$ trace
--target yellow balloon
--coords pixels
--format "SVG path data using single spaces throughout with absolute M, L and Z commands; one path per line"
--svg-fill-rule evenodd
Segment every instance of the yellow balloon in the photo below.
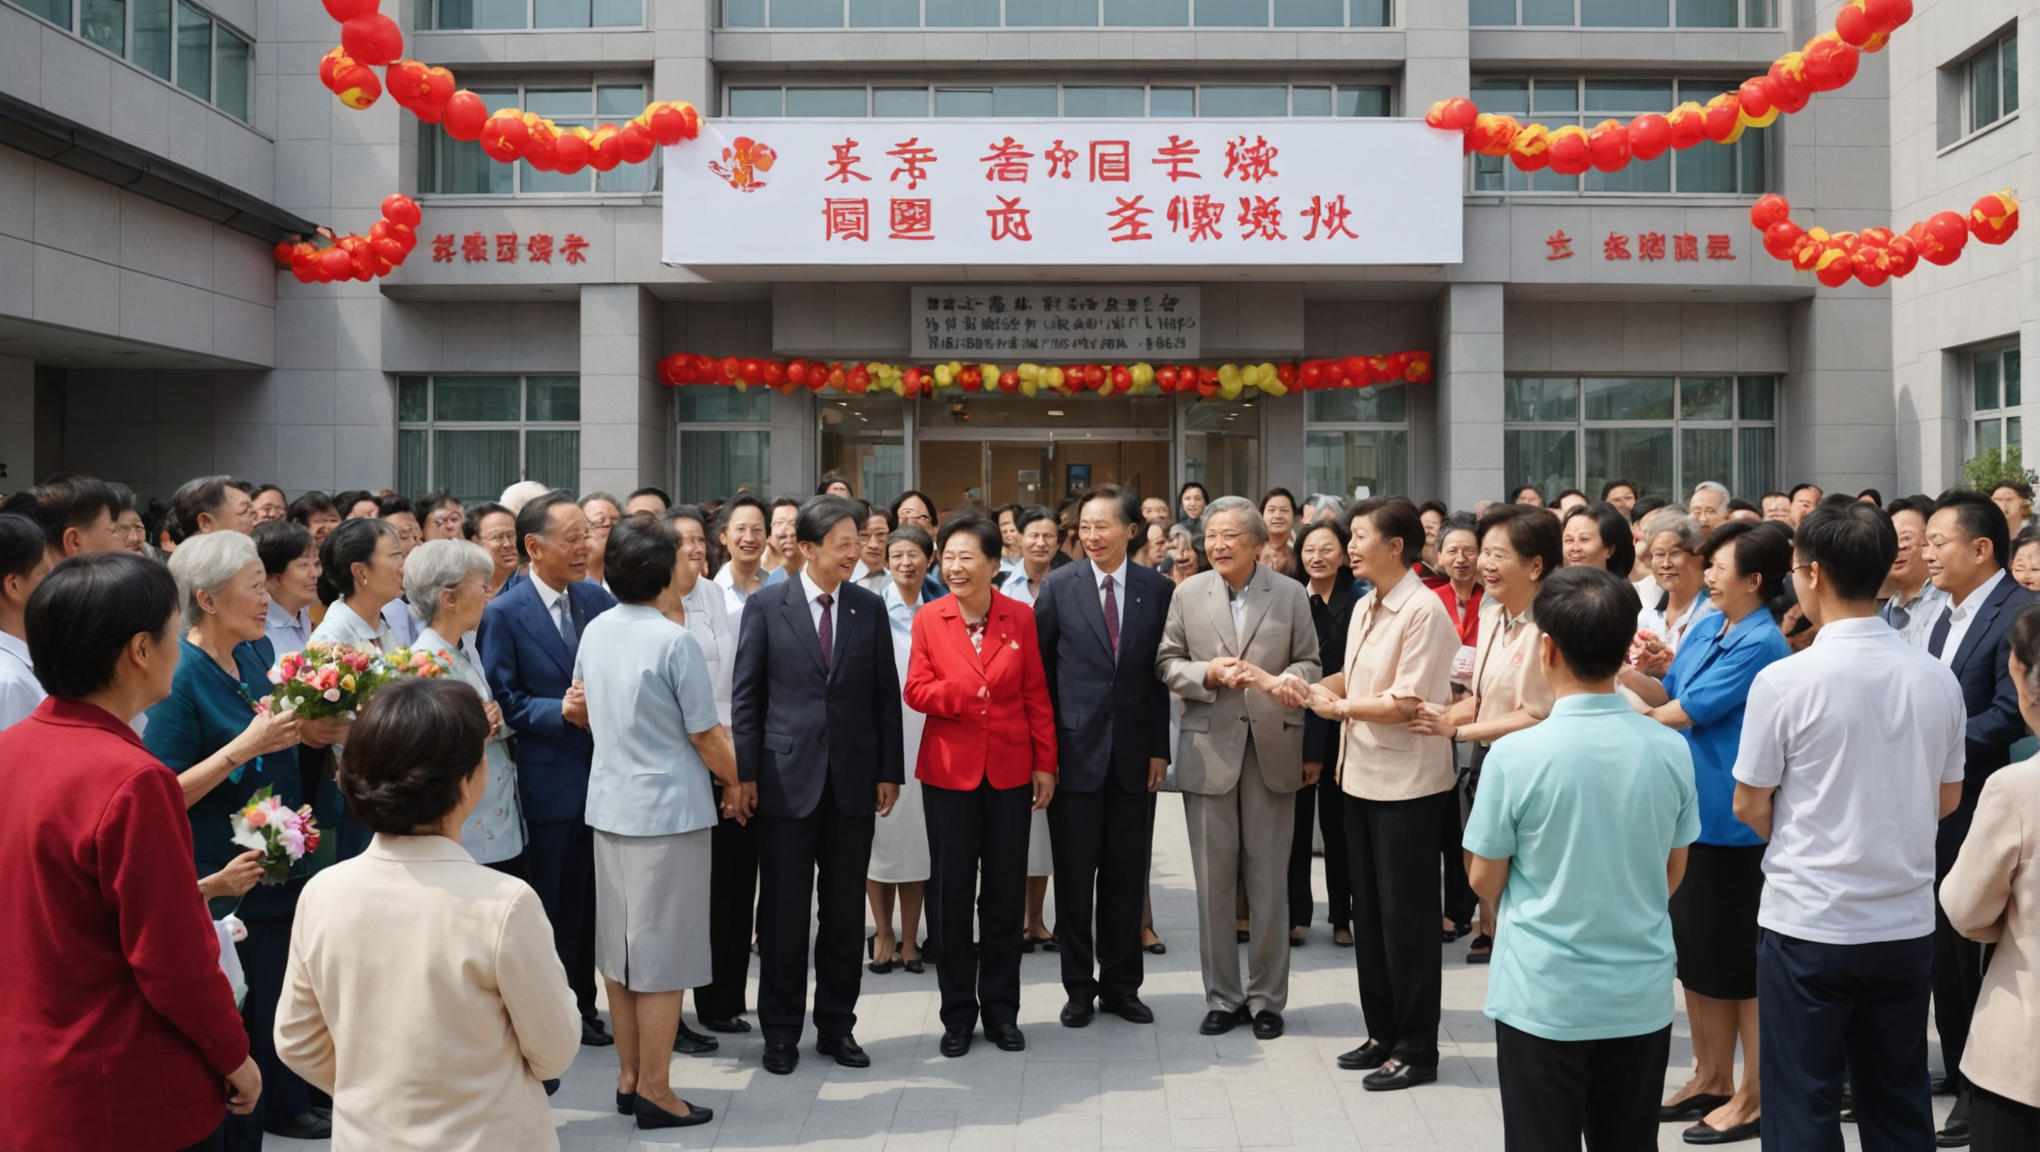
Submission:
M 934 370 L 934 380 L 938 386 L 949 386 L 955 378 L 952 368 L 949 364 L 939 364 Z
M 1278 376 L 1267 380 L 1259 385 L 1261 391 L 1270 396 L 1279 397 L 1286 395 L 1288 387 L 1281 382 Z
M 1230 387 L 1235 395 L 1243 385 L 1243 378 L 1241 369 L 1238 365 L 1225 364 L 1218 371 L 1218 378 L 1222 389 Z
M 1066 376 L 1065 371 L 1059 367 L 1052 367 L 1047 370 L 1047 383 L 1052 388 L 1061 388 L 1065 385 Z
M 1037 384 L 1034 378 L 1022 376 L 1019 385 L 1019 390 L 1025 397 L 1032 398 L 1036 395 Z

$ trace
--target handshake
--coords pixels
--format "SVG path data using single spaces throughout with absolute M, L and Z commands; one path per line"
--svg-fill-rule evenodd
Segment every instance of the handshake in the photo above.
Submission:
M 1294 674 L 1275 675 L 1236 657 L 1222 656 L 1209 661 L 1205 682 L 1207 687 L 1241 690 L 1250 689 L 1258 690 L 1274 697 L 1286 707 L 1304 707 L 1310 700 L 1312 686 Z

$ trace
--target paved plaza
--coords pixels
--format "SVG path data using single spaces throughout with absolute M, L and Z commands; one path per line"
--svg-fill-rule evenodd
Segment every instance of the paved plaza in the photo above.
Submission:
M 1191 870 L 1180 799 L 1164 795 L 1156 826 L 1155 921 L 1170 951 L 1149 959 L 1143 997 L 1157 1013 L 1156 1025 L 1140 1027 L 1103 1014 L 1086 1030 L 1064 1029 L 1056 1020 L 1064 1000 L 1054 953 L 1023 957 L 1025 1054 L 1001 1053 L 981 1037 L 964 1059 L 940 1057 L 936 973 L 865 975 L 856 1036 L 872 1057 L 872 1068 L 853 1072 L 815 1054 L 809 1028 L 797 1072 L 782 1078 L 762 1071 L 760 1033 L 723 1037 L 716 1058 L 675 1057 L 673 1083 L 683 1098 L 716 1111 L 712 1124 L 644 1134 L 612 1109 L 616 1049 L 583 1048 L 552 1105 L 565 1152 L 622 1152 L 642 1148 L 828 1149 L 897 1152 L 1075 1152 L 1099 1148 L 1197 1148 L 1396 1149 L 1402 1152 L 1501 1152 L 1503 1141 L 1493 1025 L 1482 1013 L 1487 968 L 1463 963 L 1464 943 L 1445 949 L 1443 1059 L 1438 1083 L 1399 1093 L 1366 1093 L 1359 1073 L 1339 1071 L 1334 1060 L 1363 1037 L 1351 951 L 1335 947 L 1321 918 L 1292 957 L 1294 967 L 1286 1037 L 1261 1043 L 1245 1028 L 1215 1039 L 1196 1033 L 1205 1009 L 1198 970 Z M 1675 1026 L 1669 1084 L 1683 1083 L 1691 1056 L 1683 1011 Z M 276 1152 L 323 1152 L 327 1143 L 269 1139 Z M 1684 1148 L 1677 1125 L 1665 1125 L 1659 1148 Z M 1319 915 L 1323 910 L 1322 861 L 1316 862 Z M 1844 1125 L 1846 1147 L 1859 1148 L 1853 1126 Z M 1936 1097 L 1937 1126 L 1952 1101 Z

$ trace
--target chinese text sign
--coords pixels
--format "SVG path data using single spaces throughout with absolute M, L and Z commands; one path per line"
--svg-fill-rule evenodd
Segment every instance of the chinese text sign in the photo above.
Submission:
M 1070 359 L 1195 359 L 1201 356 L 1199 287 L 1178 285 L 1105 285 L 1045 286 L 975 285 L 915 286 L 912 291 L 912 356 L 925 359 L 970 361 L 990 356 L 1058 361 Z

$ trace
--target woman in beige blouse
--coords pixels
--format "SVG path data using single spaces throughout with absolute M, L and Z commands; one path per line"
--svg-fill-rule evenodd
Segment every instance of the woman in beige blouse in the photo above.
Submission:
M 1540 632 L 1529 612 L 1544 576 L 1563 565 L 1562 531 L 1552 516 L 1521 505 L 1491 507 L 1479 523 L 1480 554 L 1478 563 L 1486 595 L 1482 606 L 1470 694 L 1447 709 L 1425 708 L 1411 721 L 1414 732 L 1447 737 L 1474 746 L 1465 795 L 1469 808 L 1478 785 L 1480 767 L 1491 744 L 1504 735 L 1533 726 L 1548 715 L 1554 699 L 1537 657 Z M 1468 963 L 1481 964 L 1490 961 L 1498 912 L 1493 900 L 1480 901 L 1480 931 L 1469 944 Z
M 1941 886 L 1940 900 L 1952 926 L 1966 938 L 1994 946 L 1960 1069 L 1971 1083 L 1971 1133 L 1974 1152 L 2030 1152 L 2040 1145 L 2040 945 L 2040 758 L 2007 766 L 1991 776 L 1983 786 L 1972 825 L 1955 864 Z M 2015 621 L 2009 635 L 2009 670 L 2026 723 L 2040 731 L 2040 609 L 2026 608 Z
M 1449 740 L 1415 733 L 1408 724 L 1423 705 L 1449 702 L 1451 667 L 1461 641 L 1441 601 L 1412 570 L 1424 548 L 1425 532 L 1418 507 L 1403 497 L 1365 499 L 1351 508 L 1349 555 L 1354 575 L 1374 586 L 1353 610 L 1343 668 L 1312 688 L 1310 706 L 1319 717 L 1345 723 L 1337 769 L 1343 791 L 1360 999 L 1370 1039 L 1338 1059 L 1342 1069 L 1371 1069 L 1362 1086 L 1373 1092 L 1400 1089 L 1436 1080 L 1441 989 L 1439 924 L 1443 915 L 1438 869 L 1439 832 L 1453 798 L 1454 775 Z

